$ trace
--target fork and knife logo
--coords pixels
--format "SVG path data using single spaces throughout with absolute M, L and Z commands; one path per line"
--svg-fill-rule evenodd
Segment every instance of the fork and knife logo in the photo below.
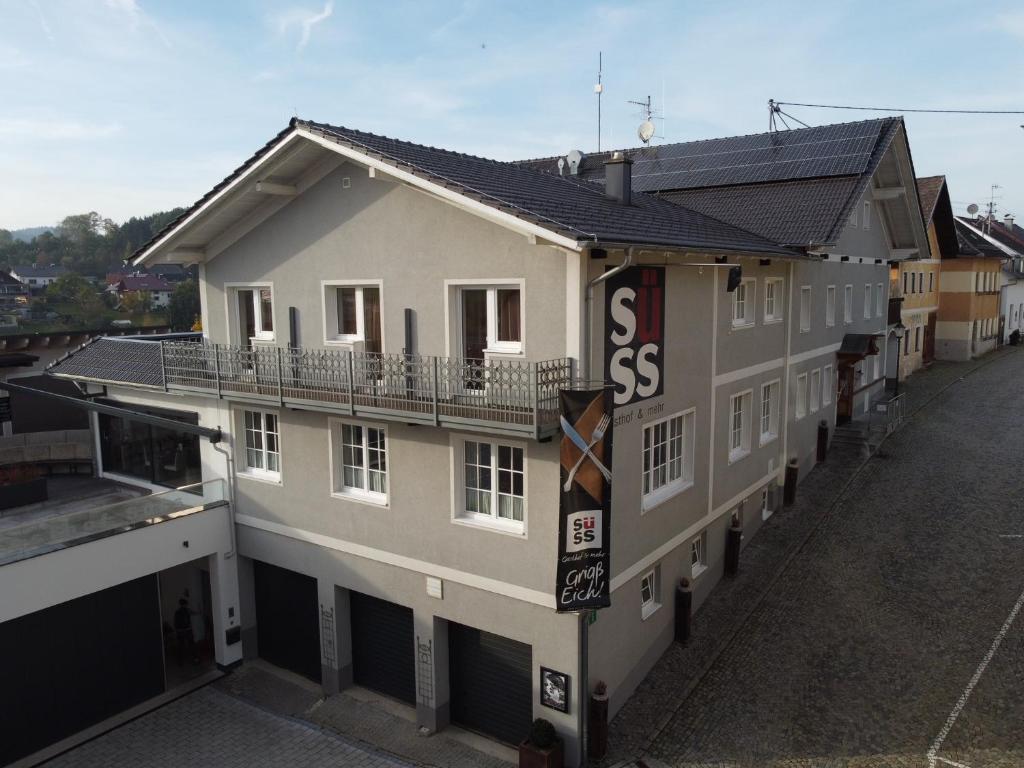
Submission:
M 603 438 L 611 423 L 611 417 L 605 412 L 595 426 L 589 441 L 585 440 L 574 427 L 564 416 L 560 416 L 560 422 L 564 433 L 577 448 L 582 452 L 579 458 L 570 470 L 566 481 L 563 487 L 563 491 L 568 493 L 571 489 L 577 473 L 585 461 L 589 459 L 609 484 L 612 479 L 611 473 L 599 458 L 593 453 L 593 449 Z

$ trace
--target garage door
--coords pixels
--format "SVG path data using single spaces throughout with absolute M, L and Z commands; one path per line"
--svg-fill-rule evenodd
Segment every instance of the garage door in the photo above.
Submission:
M 258 649 L 260 657 L 273 664 L 301 675 L 319 683 L 321 678 L 319 627 L 319 609 L 316 579 L 293 571 L 254 560 L 255 599 Z
M 0 624 L 0 765 L 6 765 L 165 691 L 160 610 L 156 575 L 149 575 Z
M 453 722 L 510 744 L 517 744 L 527 736 L 532 719 L 532 649 L 529 645 L 463 625 L 449 623 L 449 630 L 451 718 Z
M 415 679 L 413 610 L 403 606 L 356 592 L 350 592 L 353 671 L 353 680 L 357 684 L 411 704 L 415 704 Z

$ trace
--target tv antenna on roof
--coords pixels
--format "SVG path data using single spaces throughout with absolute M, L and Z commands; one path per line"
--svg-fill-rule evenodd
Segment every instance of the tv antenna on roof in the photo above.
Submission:
M 598 80 L 594 87 L 594 92 L 597 96 L 597 129 L 598 133 L 597 148 L 598 153 L 601 149 L 601 97 L 603 92 L 602 75 L 602 52 L 599 51 L 599 61 Z
M 652 107 L 650 94 L 645 101 L 628 100 L 627 103 L 639 106 L 642 110 L 643 121 L 637 129 L 638 138 L 646 145 L 650 144 L 651 139 L 656 137 L 656 128 L 653 121 L 665 118 L 655 115 Z

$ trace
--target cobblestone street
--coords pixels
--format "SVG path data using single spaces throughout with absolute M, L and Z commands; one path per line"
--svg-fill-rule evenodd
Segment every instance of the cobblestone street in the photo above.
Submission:
M 1024 616 L 1011 621 L 1024 585 L 1024 497 L 1019 468 L 1024 445 L 1024 403 L 1011 383 L 1024 377 L 1024 355 L 1006 351 L 982 364 L 940 365 L 909 380 L 913 415 L 857 474 L 834 467 L 805 484 L 810 493 L 823 493 L 822 475 L 837 489 L 849 479 L 845 492 L 807 532 L 806 543 L 794 550 L 718 654 L 671 649 L 613 725 L 613 734 L 624 738 L 646 766 L 773 766 L 777 768 L 962 765 L 977 768 L 1024 766 Z M 762 569 L 754 544 L 763 535 L 770 546 L 771 522 L 744 554 L 746 569 Z M 992 659 L 965 702 L 958 704 L 992 648 Z M 715 600 L 697 615 L 697 624 L 716 620 Z M 641 715 L 658 724 L 652 733 L 634 727 Z M 779 528 L 800 511 L 799 505 L 780 514 Z M 744 589 L 723 581 L 723 594 Z M 679 663 L 689 651 L 690 669 Z M 732 608 L 741 615 L 742 598 Z
M 380 754 L 351 745 L 333 735 L 303 723 L 271 714 L 211 687 L 207 686 L 85 744 L 47 763 L 48 768 L 167 768 L 182 766 L 218 768 L 276 768 L 280 766 L 307 768 L 334 766 L 349 768 L 408 768 L 406 764 Z

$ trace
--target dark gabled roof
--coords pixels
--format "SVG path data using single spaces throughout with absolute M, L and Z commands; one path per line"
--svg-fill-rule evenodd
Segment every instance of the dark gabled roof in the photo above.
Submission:
M 772 241 L 710 217 L 652 197 L 634 192 L 631 205 L 623 205 L 606 197 L 602 184 L 558 176 L 507 163 L 393 139 L 346 128 L 305 121 L 292 121 L 297 125 L 344 144 L 388 164 L 441 184 L 467 197 L 576 240 L 689 247 L 700 249 L 793 254 Z
M 76 351 L 53 363 L 47 370 L 50 375 L 118 384 L 122 383 L 163 388 L 164 384 L 161 360 L 161 345 L 152 341 L 120 338 L 98 337 Z
M 936 176 L 919 178 L 916 181 L 922 214 L 927 225 L 931 220 L 941 191 L 945 183 L 945 177 L 941 175 Z
M 971 224 L 961 219 L 961 217 L 955 217 L 955 223 L 958 240 L 961 247 L 961 255 L 975 257 L 990 257 L 1007 258 L 1007 254 L 986 239 L 972 228 Z
M 12 271 L 23 277 L 35 277 L 39 278 L 60 277 L 69 271 L 65 267 L 56 265 L 43 266 L 25 265 L 12 267 Z
M 621 150 L 633 160 L 632 189 L 650 192 L 751 231 L 781 244 L 802 246 L 834 243 L 842 233 L 852 208 L 870 182 L 872 175 L 902 124 L 902 118 L 894 117 L 858 122 Z M 580 165 L 579 176 L 589 180 L 603 180 L 606 154 L 585 156 Z M 558 157 L 522 161 L 520 165 L 557 174 Z
M 161 277 L 156 275 L 130 275 L 122 276 L 118 281 L 118 290 L 123 291 L 171 291 L 174 287 Z
M 1024 254 L 1024 238 L 1015 231 L 1021 229 L 1014 224 L 1012 230 L 1007 228 L 1004 222 L 996 220 L 992 224 L 988 231 L 989 236 L 1010 248 L 1019 254 Z
M 840 177 L 827 179 L 801 180 L 788 182 L 707 189 L 664 192 L 658 196 L 673 201 L 697 211 L 718 217 L 780 243 L 803 244 L 829 242 L 835 223 L 847 220 L 841 217 L 858 186 L 858 177 Z
M 134 253 L 135 259 L 248 169 L 295 128 L 301 128 L 387 164 L 433 182 L 459 194 L 576 241 L 692 248 L 696 250 L 745 252 L 796 256 L 798 252 L 778 246 L 776 242 L 719 220 L 634 191 L 631 205 L 622 205 L 606 197 L 602 184 L 575 178 L 563 178 L 515 164 L 491 160 L 322 123 L 293 119 L 291 125 Z

